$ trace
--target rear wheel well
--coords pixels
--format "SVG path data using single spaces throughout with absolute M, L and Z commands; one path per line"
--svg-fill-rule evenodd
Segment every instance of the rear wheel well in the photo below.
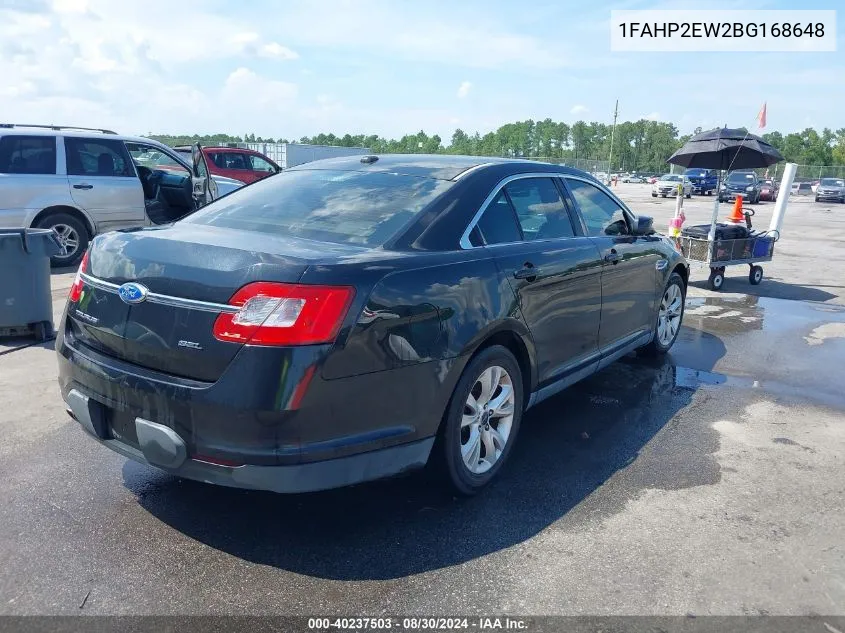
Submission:
M 531 393 L 531 368 L 530 359 L 526 345 L 516 333 L 510 330 L 504 330 L 495 333 L 483 342 L 473 355 L 475 356 L 485 349 L 497 345 L 507 348 L 515 357 L 521 370 L 523 387 L 523 409 L 527 406 Z
M 688 270 L 684 265 L 680 264 L 674 268 L 672 272 L 679 274 L 683 280 L 685 289 L 688 285 Z
M 31 225 L 36 226 L 47 217 L 55 214 L 64 213 L 72 216 L 79 220 L 87 229 L 89 234 L 89 238 L 94 236 L 95 232 L 93 227 L 84 214 L 77 209 L 73 207 L 58 205 L 45 208 L 39 212 L 33 220 Z

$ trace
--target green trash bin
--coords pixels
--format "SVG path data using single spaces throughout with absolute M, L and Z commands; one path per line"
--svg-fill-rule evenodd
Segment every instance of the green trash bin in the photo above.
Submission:
M 50 258 L 60 252 L 60 247 L 56 234 L 50 229 L 0 229 L 0 336 L 33 336 L 41 342 L 53 338 Z

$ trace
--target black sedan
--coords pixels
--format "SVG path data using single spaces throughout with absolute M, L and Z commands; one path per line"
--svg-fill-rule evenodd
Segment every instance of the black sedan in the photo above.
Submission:
M 494 478 L 512 450 L 524 411 L 635 349 L 661 355 L 675 343 L 683 315 L 688 266 L 669 239 L 654 234 L 650 217 L 637 217 L 595 178 L 574 169 L 527 161 L 435 156 L 368 156 L 313 162 L 248 185 L 172 225 L 102 234 L 92 242 L 71 290 L 57 339 L 60 389 L 70 414 L 93 438 L 122 455 L 182 477 L 230 486 L 286 492 L 319 490 L 395 475 L 431 464 L 458 493 L 473 494 Z

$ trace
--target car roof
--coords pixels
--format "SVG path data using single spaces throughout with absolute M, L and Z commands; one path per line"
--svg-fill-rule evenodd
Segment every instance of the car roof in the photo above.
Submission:
M 331 158 L 314 161 L 291 167 L 286 171 L 314 170 L 361 171 L 391 173 L 420 177 L 426 177 L 444 180 L 454 180 L 470 170 L 479 170 L 493 166 L 512 165 L 519 168 L 514 172 L 524 171 L 552 172 L 582 176 L 590 174 L 565 166 L 523 159 L 494 157 L 430 154 L 380 154 L 378 155 L 360 155 Z M 368 156 L 375 158 L 371 163 L 363 160 Z
M 105 133 L 98 130 L 86 130 L 70 128 L 63 128 L 59 125 L 54 128 L 29 127 L 25 125 L 15 125 L 10 127 L 0 126 L 0 135 L 50 136 L 78 137 L 91 138 L 101 138 L 109 140 L 117 140 L 141 143 L 151 145 L 158 147 L 167 147 L 157 141 L 143 137 L 109 133 Z

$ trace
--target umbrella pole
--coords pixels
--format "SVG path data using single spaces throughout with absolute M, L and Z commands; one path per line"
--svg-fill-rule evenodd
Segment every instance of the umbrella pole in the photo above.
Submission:
M 714 203 L 710 226 L 710 230 L 708 234 L 708 240 L 712 242 L 715 238 L 715 228 L 718 217 L 720 205 L 719 201 L 721 188 L 721 170 L 718 170 L 716 195 L 714 197 Z

